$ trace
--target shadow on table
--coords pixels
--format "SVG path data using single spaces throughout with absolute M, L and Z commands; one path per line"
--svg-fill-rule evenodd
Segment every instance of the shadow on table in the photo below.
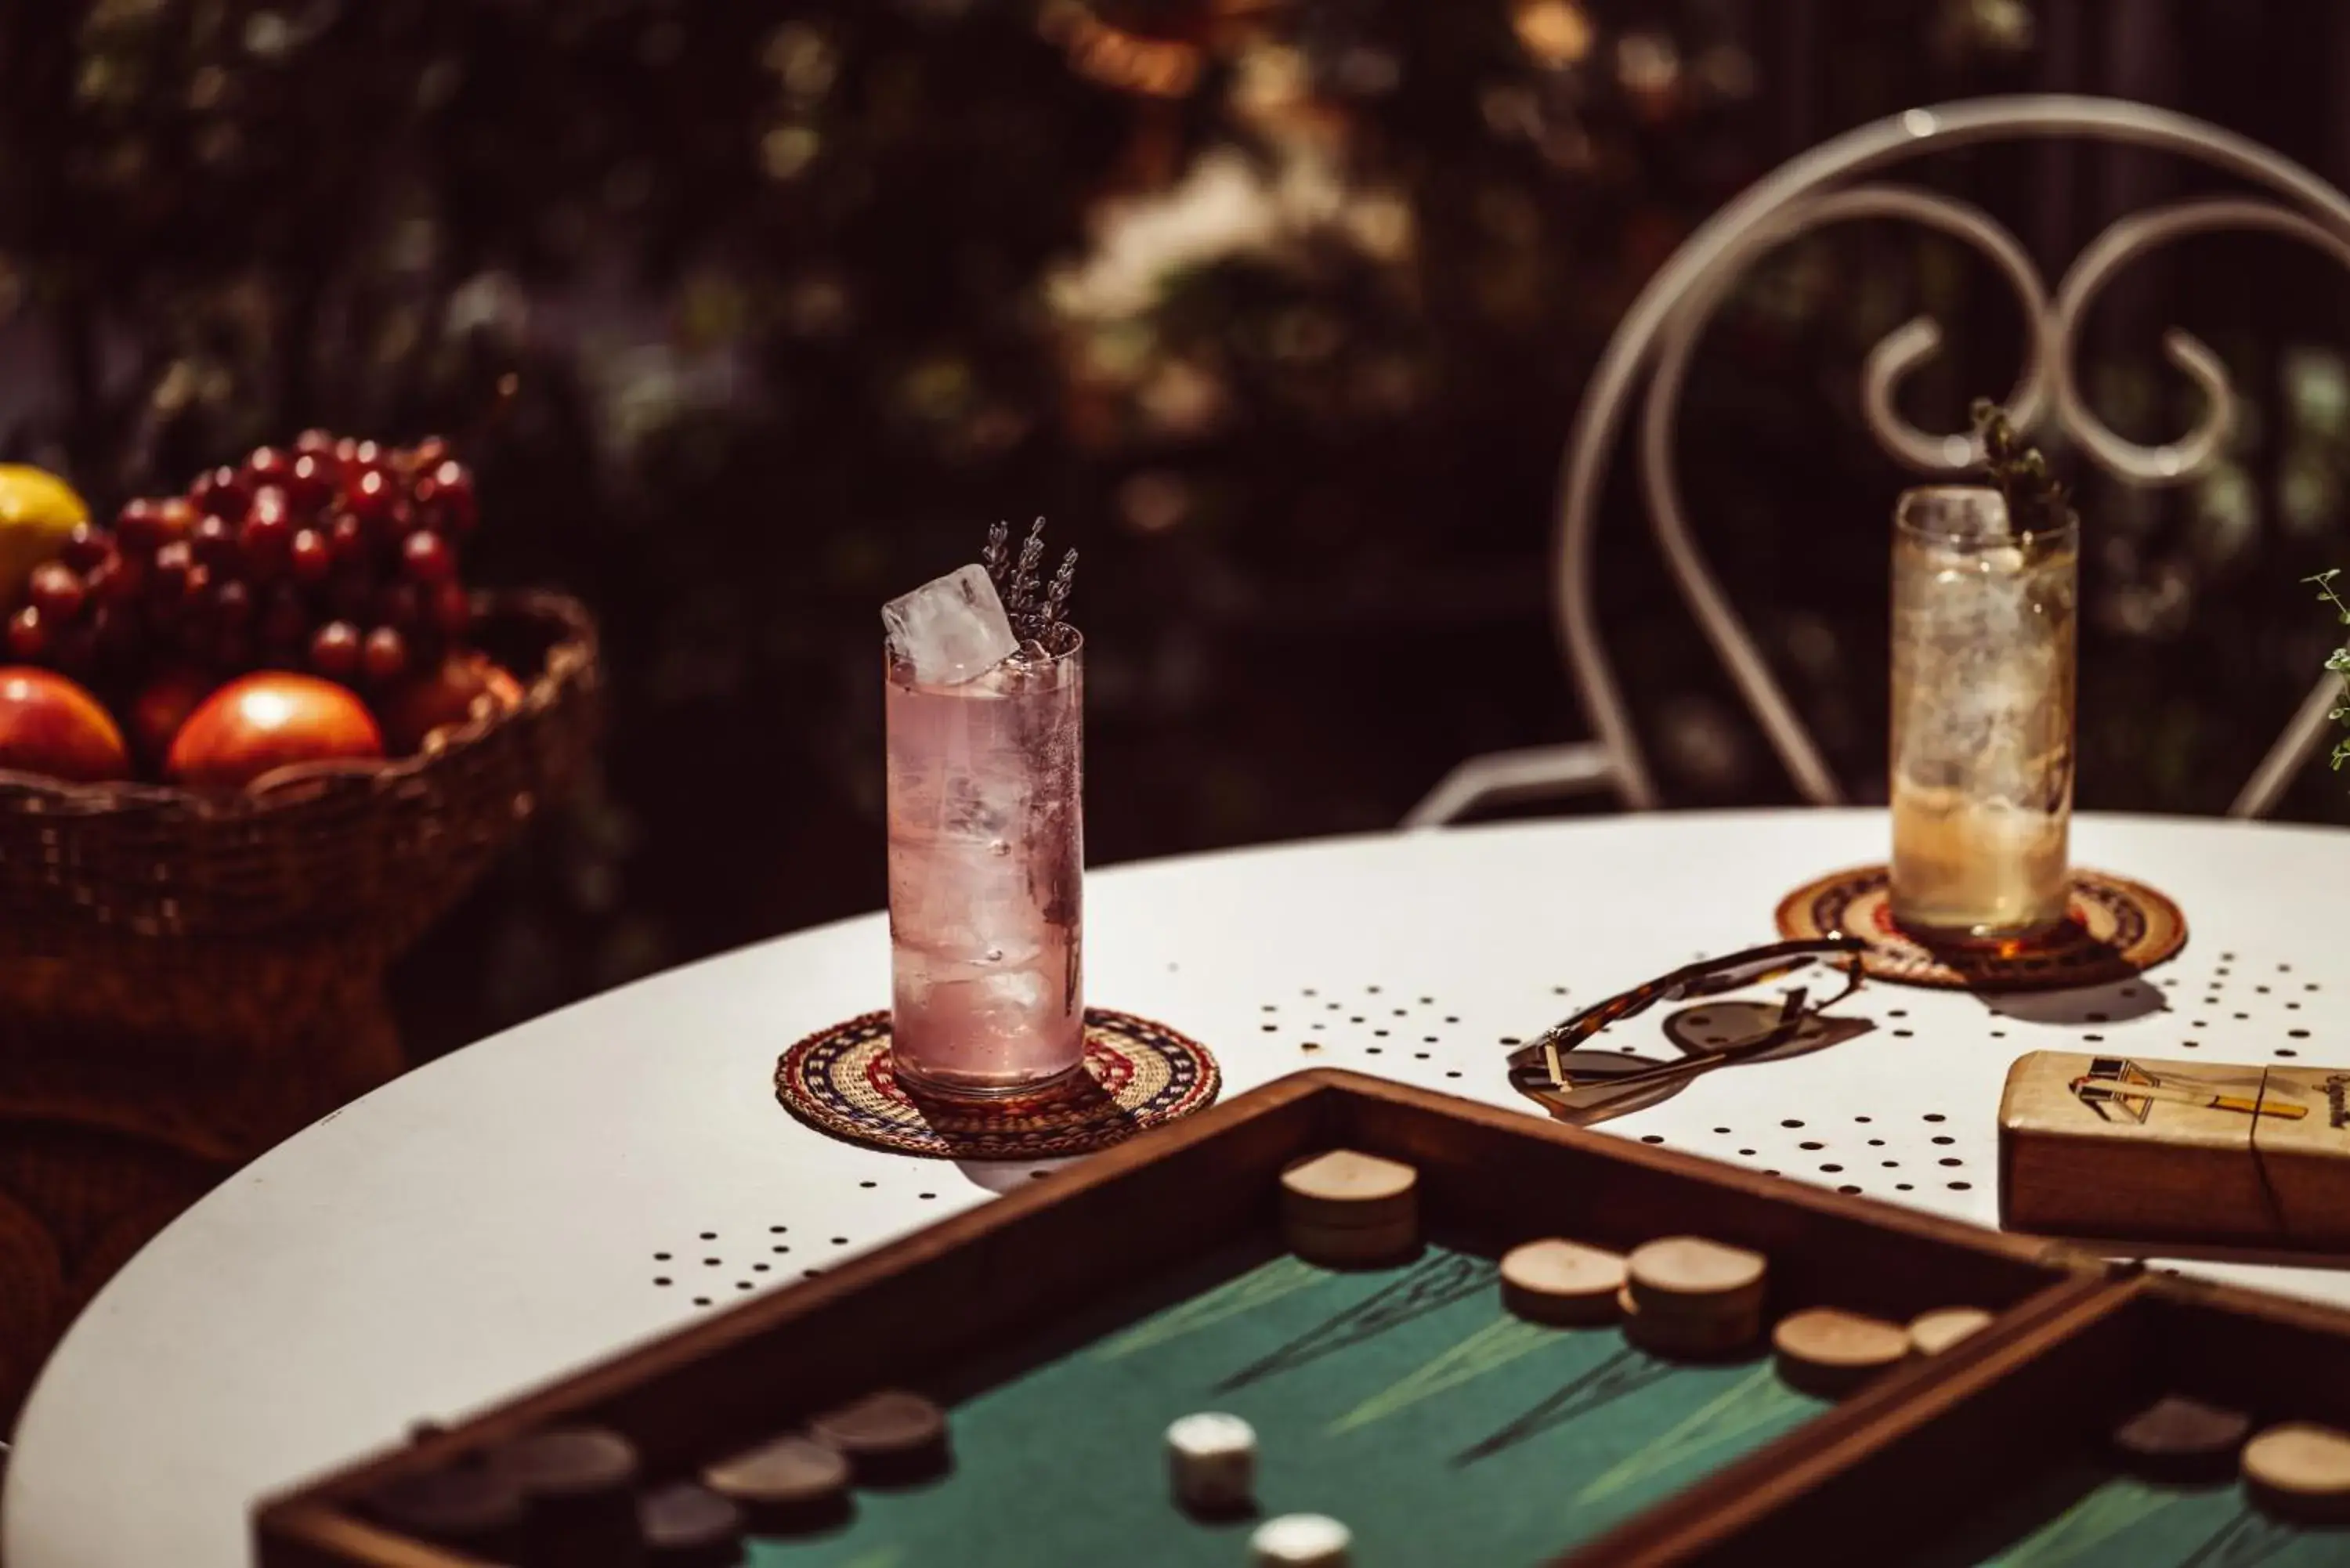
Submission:
M 2167 1010 L 2167 1002 L 2158 987 L 2136 976 L 2102 984 L 2055 991 L 1979 990 L 1972 992 L 1993 1016 L 2007 1017 L 2032 1023 L 2084 1029 L 2150 1016 Z
M 2014 990 L 1981 990 L 1972 993 L 1995 1018 L 2019 1018 L 2025 1023 L 2048 1023 L 2070 1030 L 2092 1030 L 2102 1023 L 2128 1023 L 2133 1018 L 2150 1018 L 2168 1010 L 2160 991 L 2137 977 L 2103 985 L 2082 985 L 2056 992 L 2018 992 Z

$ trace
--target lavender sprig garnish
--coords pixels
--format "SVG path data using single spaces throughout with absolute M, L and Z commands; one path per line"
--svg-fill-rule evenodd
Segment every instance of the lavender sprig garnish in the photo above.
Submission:
M 1025 643 L 1036 639 L 1036 614 L 1039 586 L 1036 571 L 1043 550 L 1041 534 L 1045 520 L 1038 517 L 1023 542 L 1011 572 L 1012 581 L 1010 591 L 1004 595 L 1006 613 L 1014 634 Z
M 1023 540 L 1015 559 L 1011 554 L 1007 524 L 999 522 L 991 527 L 981 562 L 994 582 L 1014 634 L 1024 644 L 1035 643 L 1055 653 L 1063 651 L 1074 641 L 1074 629 L 1064 618 L 1073 590 L 1077 551 L 1067 550 L 1048 582 L 1041 577 L 1045 519 L 1038 516 Z
M 1039 616 L 1040 625 L 1046 629 L 1061 624 L 1073 587 L 1077 551 L 1074 547 L 1066 552 L 1047 587 Z
M 1007 572 L 1009 562 L 1008 524 L 1000 520 L 991 526 L 982 558 L 983 566 L 995 585 L 1000 597 L 1008 597 L 1012 586 Z
M 1023 542 L 1014 571 L 1012 588 L 1006 602 L 1006 608 L 1017 630 L 1025 632 L 1028 622 L 1034 619 L 1039 586 L 1038 573 L 1044 548 L 1042 535 L 1045 520 L 1039 515 Z

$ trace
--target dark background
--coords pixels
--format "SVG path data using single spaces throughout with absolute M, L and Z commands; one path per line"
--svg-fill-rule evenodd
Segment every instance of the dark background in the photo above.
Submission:
M 479 467 L 487 524 L 468 569 L 481 582 L 567 587 L 603 618 L 612 713 L 603 773 L 401 966 L 395 997 L 413 1048 L 426 1055 L 638 974 L 882 901 L 878 604 L 975 556 L 988 522 L 1042 514 L 1083 555 L 1074 613 L 1089 634 L 1089 845 L 1093 862 L 1389 825 L 1463 754 L 1585 735 L 1549 628 L 1545 547 L 1557 455 L 1589 366 L 1638 287 L 1696 222 L 1777 161 L 1837 131 L 1918 103 L 2015 89 L 2115 93 L 2202 115 L 2350 183 L 2350 7 L 2258 0 L 19 0 L 0 13 L 0 454 L 62 469 L 102 508 L 310 424 L 395 439 L 447 431 Z M 2087 807 L 2207 813 L 2223 808 L 2318 670 L 2335 629 L 2298 578 L 2349 558 L 2345 276 L 2281 241 L 2207 239 L 2149 259 L 2110 291 L 2085 337 L 2083 384 L 2108 422 L 2142 441 L 2184 431 L 2195 396 L 2155 352 L 2174 320 L 2221 351 L 2248 410 L 2228 462 L 2198 485 L 2153 496 L 2120 493 L 2072 459 L 2085 520 L 2081 799 Z M 1853 790 L 1882 798 L 1886 516 L 1902 478 L 1859 430 L 1854 388 L 1866 346 L 1920 309 L 1943 321 L 1951 348 L 1914 388 L 1913 419 L 1946 430 L 2016 371 L 2017 311 L 1980 261 L 1917 232 L 1870 224 L 1799 243 L 1757 270 L 1710 335 L 1682 420 L 1684 482 L 1715 565 Z M 1600 566 L 1607 635 L 1673 805 L 1783 802 L 1793 794 L 1664 581 L 1619 472 Z M 2009 223 L 2051 277 L 2115 214 L 2202 184 L 2163 159 L 2091 147 L 2033 144 L 1915 166 Z M 2316 766 L 2283 815 L 2340 821 L 2344 780 Z M 494 429 L 482 416 L 508 371 L 520 391 Z

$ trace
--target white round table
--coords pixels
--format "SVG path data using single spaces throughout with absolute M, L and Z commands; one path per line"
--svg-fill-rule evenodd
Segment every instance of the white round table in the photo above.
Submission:
M 778 1052 L 804 1033 L 887 1002 L 887 933 L 878 915 L 805 932 L 656 977 L 515 1029 L 418 1070 L 301 1132 L 203 1199 L 130 1263 L 71 1330 L 28 1403 L 7 1478 L 0 1554 L 14 1568 L 224 1568 L 245 1562 L 252 1499 L 393 1440 L 418 1418 L 451 1417 L 976 1203 L 1029 1171 L 912 1160 L 827 1141 L 778 1107 L 770 1085 Z M 1811 876 L 1883 857 L 1878 811 L 1662 815 L 1340 839 L 1120 867 L 1088 878 L 1088 997 L 1172 1024 L 1218 1052 L 1229 1096 L 1305 1065 L 1343 1065 L 1531 1111 L 1504 1082 L 1503 1038 L 1529 1035 L 1580 1005 L 1690 960 L 1772 940 L 1775 900 Z M 2100 1038 L 2136 1055 L 2350 1062 L 2350 946 L 2338 921 L 2350 879 L 2350 832 L 2091 815 L 2077 824 L 2075 859 L 2150 882 L 2179 900 L 2192 930 L 2187 951 L 2149 976 L 2160 1011 L 2046 996 L 1995 1013 L 1978 997 L 1870 983 L 1840 1008 L 1876 1020 L 1875 1032 L 1808 1058 L 1723 1070 L 1606 1129 L 1991 1224 L 1995 1219 L 1994 1115 L 2002 1075 L 2017 1053 Z M 2350 1272 L 2192 1264 L 2282 1290 L 2350 1302 Z M 1624 1024 L 1628 1038 L 1654 1040 L 1661 1011 Z

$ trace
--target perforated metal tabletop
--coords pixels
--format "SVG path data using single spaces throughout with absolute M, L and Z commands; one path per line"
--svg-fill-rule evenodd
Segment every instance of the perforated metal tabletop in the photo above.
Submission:
M 866 916 L 667 973 L 529 1023 L 421 1069 L 301 1133 L 206 1199 L 130 1263 L 68 1334 L 26 1410 L 0 1517 L 0 1554 L 15 1568 L 148 1563 L 220 1568 L 246 1560 L 245 1511 L 254 1496 L 764 1288 L 778 1288 L 1033 1177 L 1036 1167 L 956 1167 L 835 1144 L 795 1122 L 772 1098 L 776 1054 L 807 1032 L 887 1002 L 888 954 L 881 919 Z M 1088 878 L 1089 999 L 1157 1019 L 1214 1047 L 1232 1095 L 1305 1065 L 1343 1065 L 1521 1108 L 1503 1072 L 1507 1045 L 1596 998 L 1690 960 L 1770 940 L 1776 898 L 1813 875 L 1883 857 L 1880 812 L 1668 815 L 1334 840 L 1117 867 Z M 2088 815 L 2076 827 L 2076 859 L 2154 884 L 2180 902 L 2193 934 L 2179 959 L 2125 986 L 2002 1002 L 1872 983 L 1843 1006 L 1877 1023 L 1865 1037 L 1805 1058 L 1720 1071 L 1607 1130 L 1989 1224 L 1995 1219 L 1995 1104 L 2009 1061 L 2033 1047 L 2104 1048 L 2142 1056 L 2350 1064 L 2350 950 L 2338 923 L 2350 883 L 2350 833 Z M 2350 1303 L 2350 1272 L 2186 1263 L 2272 1288 Z M 1636 1044 L 1655 1041 L 1660 1012 L 1627 1023 Z

